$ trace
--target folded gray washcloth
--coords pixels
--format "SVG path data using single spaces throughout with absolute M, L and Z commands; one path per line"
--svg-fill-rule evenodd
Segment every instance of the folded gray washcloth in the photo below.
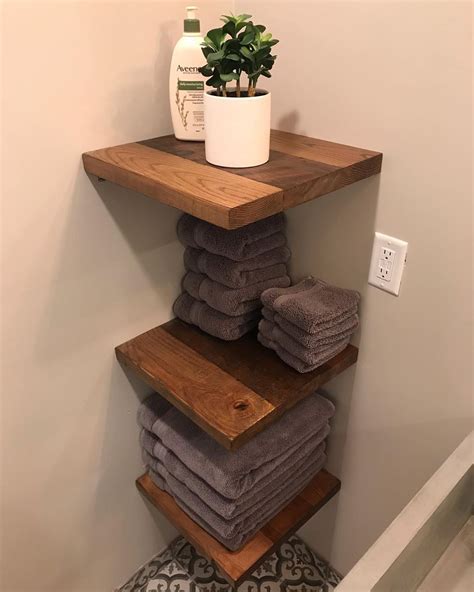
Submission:
M 177 226 L 177 234 L 180 241 L 183 245 L 203 249 L 211 253 L 224 256 L 233 260 L 238 261 L 255 257 L 273 249 L 286 245 L 286 238 L 283 232 L 285 225 L 285 217 L 283 212 L 234 230 L 227 230 L 196 218 L 188 214 L 184 214 L 179 220 Z
M 211 279 L 232 288 L 240 288 L 269 279 L 287 275 L 286 264 L 290 258 L 291 253 L 287 247 L 283 246 L 268 251 L 250 259 L 235 261 L 223 256 L 214 254 L 201 249 L 186 247 L 184 254 L 184 262 L 186 270 L 205 274 Z
M 283 350 L 293 357 L 296 358 L 308 366 L 317 367 L 344 349 L 350 341 L 350 335 L 333 343 L 322 345 L 314 349 L 309 349 L 297 342 L 277 328 L 275 329 L 275 325 L 266 320 L 262 320 L 259 324 L 259 332 L 267 341 L 272 343 L 272 348 L 276 351 Z M 284 344 L 281 338 L 283 338 Z
M 359 326 L 359 318 L 357 312 L 357 307 L 351 310 L 350 314 L 343 319 L 337 322 L 322 323 L 318 325 L 318 330 L 312 333 L 308 333 L 299 327 L 291 323 L 267 307 L 262 307 L 261 312 L 262 316 L 267 320 L 275 324 L 301 344 L 307 347 L 313 347 L 316 342 L 323 338 L 335 336 L 339 335 L 347 331 L 355 332 Z
M 223 537 L 219 532 L 214 529 L 206 522 L 204 517 L 198 514 L 191 509 L 179 498 L 174 496 L 166 482 L 159 474 L 155 472 L 149 467 L 148 469 L 150 477 L 158 487 L 171 495 L 182 509 L 194 521 L 230 550 L 236 550 L 240 548 L 248 541 L 288 503 L 292 499 L 302 491 L 311 480 L 323 467 L 326 461 L 326 456 L 324 453 L 307 474 L 303 475 L 292 483 L 290 488 L 286 491 L 286 495 L 285 499 L 280 501 L 280 506 L 268 507 L 264 510 L 258 512 L 252 524 L 247 531 L 236 534 L 230 538 Z
M 280 506 L 287 497 L 287 490 L 293 487 L 294 482 L 313 471 L 315 463 L 319 463 L 325 448 L 325 444 L 321 442 L 313 454 L 301 468 L 300 472 L 292 475 L 290 480 L 281 481 L 266 491 L 243 513 L 230 519 L 225 519 L 210 507 L 185 484 L 176 479 L 159 460 L 152 457 L 144 450 L 142 458 L 145 464 L 151 468 L 165 480 L 173 496 L 183 501 L 187 507 L 200 516 L 223 537 L 227 539 L 241 533 L 245 533 L 252 527 L 262 511 L 266 511 L 270 507 Z
M 279 325 L 264 318 L 259 323 L 259 329 L 266 338 L 276 342 L 282 347 L 297 357 L 308 363 L 311 363 L 311 354 L 315 352 L 322 352 L 326 349 L 343 341 L 350 339 L 357 327 L 357 324 L 348 329 L 337 334 L 320 337 L 319 333 L 309 336 L 305 344 L 302 343 L 283 330 Z
M 302 444 L 279 466 L 273 471 L 264 477 L 237 499 L 228 498 L 222 495 L 180 461 L 172 451 L 167 449 L 156 436 L 144 429 L 140 432 L 140 443 L 144 451 L 152 458 L 161 462 L 169 473 L 180 482 L 184 484 L 192 491 L 205 503 L 223 518 L 229 520 L 242 514 L 270 492 L 279 488 L 281 484 L 291 480 L 301 469 L 308 460 L 315 455 L 315 451 L 328 435 L 330 430 L 327 422 L 317 433 Z M 153 463 L 146 461 L 150 465 L 153 469 Z
M 329 285 L 323 281 L 308 277 L 293 286 L 284 288 L 276 287 L 265 291 L 261 296 L 262 303 L 289 322 L 310 333 L 317 332 L 320 323 L 337 322 L 357 306 L 360 296 L 358 292 Z
M 199 274 L 192 272 L 188 272 L 184 277 L 182 283 L 182 288 L 194 298 L 198 300 L 204 301 L 213 308 L 227 315 L 234 316 L 239 316 L 260 308 L 261 306 L 260 297 L 263 291 L 273 287 L 282 287 L 289 286 L 291 282 L 290 278 L 286 275 L 279 277 L 270 279 L 238 289 L 233 289 L 210 279 L 203 274 Z
M 282 360 L 288 365 L 292 367 L 300 373 L 306 373 L 314 370 L 325 363 L 333 357 L 345 349 L 349 341 L 350 340 L 345 340 L 336 346 L 325 352 L 319 356 L 315 355 L 313 359 L 313 363 L 310 364 L 293 355 L 278 344 L 278 343 L 268 339 L 259 331 L 257 335 L 258 340 L 263 346 L 275 351 Z
M 153 432 L 167 449 L 172 451 L 187 467 L 222 495 L 228 498 L 237 499 L 262 479 L 274 471 L 291 456 L 302 443 L 312 437 L 334 415 L 334 407 L 331 402 L 317 394 L 310 395 L 296 404 L 280 418 L 233 453 L 225 449 L 193 422 L 174 407 L 164 408 L 159 395 L 153 394 L 143 402 L 138 411 L 138 423 L 147 430 Z
M 174 313 L 177 317 L 186 322 L 197 326 L 202 330 L 218 338 L 228 341 L 236 340 L 253 329 L 257 325 L 260 318 L 260 314 L 258 309 L 249 313 L 238 316 L 232 316 L 226 315 L 212 308 L 204 302 L 197 300 L 185 292 L 178 297 L 173 306 Z

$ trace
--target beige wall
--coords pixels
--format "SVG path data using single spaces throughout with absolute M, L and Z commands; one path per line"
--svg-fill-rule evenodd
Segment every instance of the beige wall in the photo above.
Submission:
M 174 237 L 175 211 L 108 184 L 92 184 L 82 171 L 79 154 L 86 150 L 170 131 L 166 74 L 184 2 L 96 1 L 24 2 L 3 1 L 3 282 L 2 325 L 3 348 L 2 471 L 2 590 L 9 592 L 103 592 L 118 584 L 175 535 L 170 526 L 146 506 L 132 485 L 140 467 L 134 416 L 138 399 L 145 392 L 137 382 L 130 383 L 114 359 L 113 346 L 169 318 L 181 275 L 181 250 Z M 282 38 L 273 84 L 274 124 L 280 128 L 384 151 L 383 175 L 292 211 L 289 218 L 295 277 L 311 272 L 363 292 L 363 320 L 360 361 L 356 370 L 333 382 L 329 389 L 338 406 L 338 417 L 331 443 L 330 465 L 343 479 L 343 490 L 335 502 L 301 532 L 345 572 L 467 432 L 470 422 L 470 276 L 471 272 L 469 156 L 469 3 L 238 1 L 236 7 L 253 12 Z M 365 286 L 374 229 L 391 233 L 409 241 L 409 262 L 399 299 Z M 204 25 L 213 24 L 229 2 L 201 3 Z
M 330 466 L 342 479 L 342 490 L 336 501 L 303 529 L 300 534 L 331 559 L 337 569 L 347 571 L 468 432 L 472 423 L 472 285 L 472 188 L 470 179 L 472 114 L 471 79 L 471 2 L 301 1 L 237 0 L 237 10 L 253 13 L 259 22 L 265 22 L 281 41 L 271 87 L 273 94 L 273 122 L 275 127 L 384 152 L 383 175 L 297 208 L 289 214 L 294 277 L 312 273 L 338 284 L 359 289 L 363 297 L 359 363 L 356 370 L 332 382 L 329 389 L 338 407 L 336 430 L 330 441 Z M 366 285 L 374 230 L 391 234 L 409 242 L 408 262 L 399 299 Z
M 171 50 L 179 35 L 185 2 L 98 1 L 44 2 L 3 2 L 2 44 L 4 64 L 3 95 L 3 214 L 2 275 L 3 401 L 1 439 L 3 505 L 0 528 L 2 539 L 1 591 L 6 592 L 104 592 L 121 583 L 176 534 L 167 521 L 152 513 L 133 486 L 140 469 L 135 413 L 139 396 L 146 392 L 136 383 L 130 383 L 114 359 L 114 346 L 170 318 L 172 301 L 179 289 L 182 264 L 174 227 L 178 212 L 108 184 L 92 183 L 83 172 L 80 158 L 82 151 L 170 132 L 167 81 Z M 225 3 L 200 3 L 205 27 L 216 21 Z

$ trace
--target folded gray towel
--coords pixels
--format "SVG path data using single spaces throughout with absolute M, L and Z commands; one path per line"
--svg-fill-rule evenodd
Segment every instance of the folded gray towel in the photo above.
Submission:
M 279 466 L 272 473 L 268 474 L 247 491 L 239 499 L 231 499 L 224 496 L 214 489 L 203 479 L 192 471 L 181 462 L 172 451 L 168 450 L 156 436 L 144 429 L 140 432 L 140 443 L 144 451 L 153 459 L 161 462 L 169 473 L 181 483 L 184 484 L 221 517 L 228 520 L 239 516 L 253 506 L 270 492 L 281 487 L 281 483 L 290 481 L 299 473 L 310 458 L 314 458 L 316 450 L 329 433 L 329 426 L 327 422 L 317 433 L 301 445 Z M 149 459 L 145 462 L 157 471 Z
M 348 339 L 343 341 L 336 346 L 332 347 L 330 351 L 325 351 L 324 354 L 316 355 L 312 358 L 313 362 L 310 364 L 293 355 L 274 341 L 268 339 L 259 331 L 257 335 L 258 340 L 263 346 L 273 350 L 286 364 L 292 367 L 300 373 L 304 373 L 311 372 L 345 349 L 349 341 Z
M 313 454 L 297 474 L 293 474 L 290 480 L 281 481 L 275 486 L 266 491 L 243 513 L 231 519 L 225 519 L 217 513 L 209 506 L 186 485 L 175 478 L 158 459 L 151 457 L 145 450 L 142 457 L 145 464 L 151 468 L 165 480 L 173 496 L 183 501 L 187 507 L 200 516 L 223 537 L 227 539 L 241 533 L 245 533 L 252 527 L 262 511 L 266 511 L 270 507 L 280 506 L 287 497 L 287 492 L 289 488 L 293 489 L 294 482 L 300 479 L 302 475 L 306 475 L 312 472 L 315 464 L 320 461 L 325 449 L 325 444 L 321 442 Z
M 302 343 L 283 330 L 277 323 L 270 321 L 266 319 L 262 319 L 259 324 L 259 329 L 266 338 L 276 342 L 282 347 L 297 357 L 311 364 L 311 354 L 315 352 L 321 352 L 344 340 L 350 339 L 358 325 L 354 326 L 352 321 L 352 327 L 334 335 L 321 336 L 317 333 L 313 335 L 308 334 L 309 338 L 307 338 L 305 344 Z
M 264 290 L 276 286 L 282 287 L 289 286 L 291 282 L 290 278 L 286 275 L 276 278 L 268 279 L 264 281 L 238 289 L 233 289 L 211 280 L 203 274 L 199 274 L 192 272 L 188 272 L 184 277 L 182 283 L 182 288 L 194 298 L 198 300 L 204 301 L 213 308 L 227 315 L 234 316 L 238 316 L 261 308 L 260 296 Z
M 240 497 L 262 479 L 274 471 L 306 440 L 313 436 L 334 415 L 334 407 L 331 402 L 317 394 L 311 395 L 299 402 L 265 430 L 254 437 L 235 452 L 231 452 L 225 449 L 193 422 L 174 407 L 164 408 L 159 395 L 153 394 L 140 405 L 138 412 L 138 424 L 156 435 L 167 449 L 172 451 L 187 467 L 225 497 L 235 499 Z
M 205 249 L 206 251 L 238 261 L 255 257 L 273 249 L 286 245 L 286 238 L 283 232 L 285 225 L 285 215 L 281 213 L 233 230 L 226 230 L 187 214 L 185 214 L 179 219 L 177 227 L 177 234 L 181 243 L 186 246 Z
M 232 316 L 226 315 L 212 308 L 204 302 L 196 300 L 185 291 L 178 297 L 173 306 L 174 313 L 177 317 L 186 322 L 197 326 L 202 330 L 218 338 L 228 341 L 236 340 L 253 329 L 257 325 L 260 318 L 260 314 L 258 309 L 252 312 L 238 316 Z
M 166 482 L 159 474 L 148 468 L 149 475 L 157 486 L 171 495 L 182 509 L 194 521 L 230 550 L 236 550 L 240 548 L 248 541 L 288 503 L 292 499 L 302 491 L 316 474 L 322 469 L 326 461 L 326 456 L 324 453 L 307 474 L 300 474 L 300 478 L 293 482 L 291 487 L 287 490 L 285 499 L 281 500 L 279 506 L 272 506 L 258 512 L 253 522 L 248 528 L 247 532 L 241 532 L 230 538 L 223 537 L 219 532 L 214 529 L 206 522 L 204 517 L 198 514 L 191 509 L 179 498 L 174 496 Z
M 186 247 L 184 254 L 184 262 L 186 270 L 205 274 L 211 279 L 232 288 L 240 288 L 269 279 L 287 275 L 286 265 L 291 255 L 290 250 L 284 246 L 268 251 L 250 259 L 235 261 L 223 256 L 214 254 L 201 249 Z
M 357 312 L 357 307 L 351 310 L 350 314 L 343 319 L 337 322 L 322 323 L 317 326 L 318 330 L 312 333 L 308 333 L 299 327 L 291 323 L 279 315 L 275 313 L 268 307 L 262 307 L 261 312 L 262 316 L 267 320 L 277 325 L 290 336 L 303 345 L 310 348 L 322 338 L 330 337 L 339 335 L 347 331 L 355 332 L 359 326 L 359 318 Z
M 261 296 L 262 303 L 291 323 L 310 333 L 317 332 L 319 324 L 331 321 L 336 322 L 342 318 L 359 303 L 360 297 L 358 292 L 331 286 L 323 281 L 308 277 L 297 284 L 286 288 L 272 288 L 265 291 Z
M 264 319 L 259 324 L 259 332 L 267 341 L 272 343 L 272 348 L 276 351 L 283 350 L 293 357 L 298 359 L 308 366 L 317 367 L 344 349 L 350 341 L 350 335 L 329 344 L 323 345 L 313 349 L 303 346 L 287 335 L 270 322 Z

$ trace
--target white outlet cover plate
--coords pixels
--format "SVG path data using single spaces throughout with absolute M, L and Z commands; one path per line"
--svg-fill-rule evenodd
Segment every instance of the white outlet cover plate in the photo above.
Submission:
M 405 265 L 408 243 L 402 240 L 377 232 L 376 231 L 374 241 L 368 283 L 380 289 L 397 296 L 399 295 L 401 281 Z

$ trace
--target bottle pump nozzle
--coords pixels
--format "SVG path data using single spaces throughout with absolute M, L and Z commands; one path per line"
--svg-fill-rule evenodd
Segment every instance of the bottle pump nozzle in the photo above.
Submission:
M 197 10 L 198 10 L 196 6 L 187 6 L 186 9 L 186 17 L 184 21 L 184 33 L 200 33 L 200 22 L 197 16 Z

